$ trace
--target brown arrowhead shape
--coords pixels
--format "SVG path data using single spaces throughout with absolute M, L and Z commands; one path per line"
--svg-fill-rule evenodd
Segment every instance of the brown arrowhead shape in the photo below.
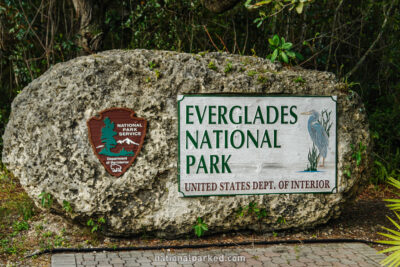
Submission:
M 101 111 L 99 117 L 92 117 L 87 122 L 89 133 L 89 139 L 94 152 L 107 171 L 112 175 L 118 177 L 122 175 L 132 164 L 138 155 L 142 147 L 146 133 L 147 121 L 142 118 L 134 117 L 134 111 L 126 108 L 112 108 Z

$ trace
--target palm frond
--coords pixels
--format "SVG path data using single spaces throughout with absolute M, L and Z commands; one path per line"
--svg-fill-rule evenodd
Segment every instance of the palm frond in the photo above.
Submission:
M 400 250 L 400 243 L 399 246 L 395 246 L 382 250 L 378 252 L 380 254 L 387 253 L 395 251 Z M 380 242 L 378 243 L 382 243 L 384 242 Z
M 393 247 L 377 252 L 379 253 L 383 253 L 394 252 L 380 262 L 382 265 L 386 265 L 390 267 L 393 266 L 400 266 L 400 225 L 394 220 L 388 216 L 387 217 L 390 221 L 397 229 L 398 230 L 394 230 L 386 227 L 382 227 L 382 230 L 383 229 L 389 232 L 390 233 L 377 233 L 388 238 L 392 240 L 386 240 L 376 241 L 379 243 L 388 245 L 392 245 Z M 400 216 L 395 210 L 394 213 L 399 221 L 400 221 Z

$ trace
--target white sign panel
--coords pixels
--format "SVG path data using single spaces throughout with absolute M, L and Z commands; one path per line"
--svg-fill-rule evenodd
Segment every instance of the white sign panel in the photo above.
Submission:
M 179 192 L 184 196 L 235 195 L 242 194 L 306 193 L 332 193 L 336 191 L 336 96 L 265 96 L 199 95 L 178 95 L 179 128 L 179 145 L 178 168 Z

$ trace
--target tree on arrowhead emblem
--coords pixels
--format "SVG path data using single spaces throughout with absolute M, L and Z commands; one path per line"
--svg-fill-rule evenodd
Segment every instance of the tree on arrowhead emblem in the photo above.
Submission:
M 117 144 L 116 140 L 115 140 L 114 136 L 118 134 L 114 130 L 114 124 L 107 116 L 104 120 L 105 125 L 101 130 L 101 142 L 105 144 L 105 147 L 98 153 L 100 154 L 108 156 L 132 156 L 135 154 L 131 151 L 126 151 L 124 148 L 118 153 L 111 152 L 111 149 L 115 147 Z

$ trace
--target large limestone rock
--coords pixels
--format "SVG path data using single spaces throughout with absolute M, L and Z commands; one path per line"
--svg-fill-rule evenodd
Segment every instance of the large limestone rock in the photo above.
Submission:
M 153 231 L 159 236 L 175 236 L 192 232 L 197 217 L 201 217 L 209 226 L 210 232 L 225 231 L 231 229 L 250 229 L 273 230 L 296 227 L 312 227 L 340 214 L 341 208 L 355 195 L 367 174 L 371 142 L 364 108 L 358 95 L 349 90 L 330 73 L 283 67 L 260 58 L 214 53 L 192 55 L 172 52 L 139 50 L 127 51 L 117 50 L 79 58 L 56 65 L 26 87 L 13 102 L 11 116 L 4 135 L 3 162 L 21 182 L 26 191 L 39 206 L 38 195 L 42 192 L 50 193 L 54 200 L 53 210 L 61 211 L 62 201 L 68 201 L 75 212 L 64 214 L 84 223 L 90 218 L 104 217 L 106 221 L 105 233 L 112 235 L 127 235 Z M 337 139 L 338 143 L 338 194 L 293 194 L 181 198 L 178 193 L 177 172 L 177 95 L 189 93 L 218 93 L 222 92 L 272 94 L 315 95 L 338 95 Z M 133 109 L 139 117 L 146 118 L 149 122 L 144 146 L 133 164 L 124 175 L 118 178 L 109 175 L 94 154 L 89 142 L 86 121 L 100 111 L 112 107 L 125 107 Z M 251 216 L 237 217 L 237 210 L 253 201 L 267 210 L 267 218 L 260 224 Z M 353 155 L 360 143 L 366 146 L 359 167 Z M 229 72 L 224 71 L 229 61 L 233 68 Z M 285 218 L 286 224 L 280 223 L 279 217 Z M 212 61 L 217 68 L 209 67 Z M 300 75 L 305 82 L 299 81 Z

